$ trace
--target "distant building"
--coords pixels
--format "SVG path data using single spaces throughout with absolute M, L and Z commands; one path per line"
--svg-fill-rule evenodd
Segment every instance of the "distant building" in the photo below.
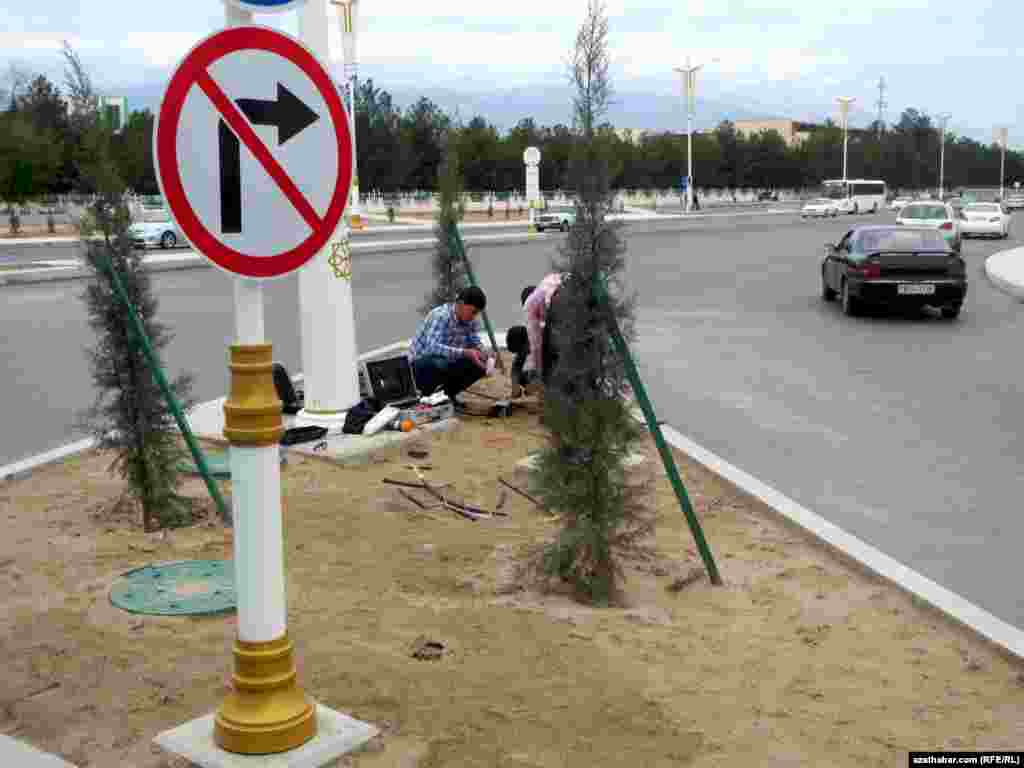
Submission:
M 639 129 L 623 128 L 614 130 L 620 140 L 637 145 L 641 143 L 644 139 L 652 138 L 658 136 L 681 137 L 686 138 L 686 131 L 661 131 L 650 129 Z M 694 129 L 692 132 L 693 137 L 699 135 L 704 132 Z
M 787 146 L 792 147 L 798 146 L 802 143 L 815 131 L 825 126 L 823 124 L 785 119 L 768 119 L 764 120 L 740 120 L 734 121 L 735 130 L 739 134 L 743 134 L 749 138 L 763 131 L 774 131 L 780 135 Z M 870 133 L 867 129 L 848 127 L 848 133 L 851 138 Z
M 100 101 L 101 112 L 113 132 L 120 132 L 124 127 L 128 117 L 126 97 L 120 96 L 103 96 Z
M 793 147 L 798 146 L 819 126 L 815 124 L 788 119 L 769 119 L 767 120 L 738 120 L 734 122 L 736 132 L 743 134 L 749 138 L 763 131 L 774 131 L 779 134 L 787 146 Z

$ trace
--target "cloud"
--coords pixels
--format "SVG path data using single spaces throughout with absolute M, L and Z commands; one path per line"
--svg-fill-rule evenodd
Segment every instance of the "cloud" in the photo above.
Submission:
M 172 32 L 141 31 L 127 33 L 121 40 L 121 48 L 136 52 L 148 67 L 163 68 L 174 67 L 202 37 L 190 32 Z
M 975 86 L 995 71 L 1011 71 L 1021 47 L 1015 33 L 1023 14 L 1004 2 L 965 13 L 962 0 L 868 0 L 840 5 L 814 0 L 607 0 L 614 83 L 617 88 L 680 95 L 679 78 L 671 71 L 689 56 L 706 65 L 698 77 L 698 95 L 773 114 L 829 112 L 834 93 L 850 93 L 870 112 L 878 76 L 886 75 L 890 121 L 906 106 L 954 112 L 977 137 L 990 139 L 991 125 L 1013 115 L 1014 107 L 992 99 Z M 404 85 L 481 91 L 565 84 L 566 57 L 586 10 L 586 0 L 520 0 L 514 4 L 460 0 L 426 3 L 421 0 L 359 0 L 360 77 L 373 77 L 381 87 Z M 0 50 L 48 75 L 61 71 L 60 44 L 66 38 L 76 47 L 97 83 L 126 88 L 161 79 L 196 42 L 224 24 L 224 6 L 214 0 L 179 0 L 158 11 L 113 0 L 46 0 L 45 15 L 39 0 L 6 0 L 0 10 Z M 256 22 L 297 35 L 297 13 L 256 16 Z M 330 8 L 331 67 L 340 75 L 341 45 L 336 9 Z M 926 49 L 905 45 L 908 33 L 930 41 Z

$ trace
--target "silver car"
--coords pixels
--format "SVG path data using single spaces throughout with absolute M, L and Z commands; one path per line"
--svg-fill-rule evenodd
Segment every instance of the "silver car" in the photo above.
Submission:
M 177 246 L 187 244 L 185 239 L 173 221 L 155 222 L 146 222 L 133 223 L 129 229 L 129 234 L 134 246 L 143 249 L 147 247 L 159 247 L 166 250 Z

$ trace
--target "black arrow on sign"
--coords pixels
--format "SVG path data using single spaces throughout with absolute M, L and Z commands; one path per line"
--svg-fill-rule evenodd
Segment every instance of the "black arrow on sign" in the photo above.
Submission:
M 236 99 L 237 105 L 253 125 L 275 126 L 278 130 L 278 147 L 318 120 L 319 116 L 282 84 L 277 83 L 277 101 L 250 99 Z M 240 141 L 221 118 L 218 129 L 220 176 L 221 231 L 226 234 L 237 234 L 242 232 L 240 146 Z
M 278 146 L 283 144 L 319 119 L 319 115 L 311 109 L 282 84 L 277 83 L 277 101 L 270 101 L 254 99 L 237 99 L 236 103 L 249 120 L 256 125 L 276 126 L 278 130 Z

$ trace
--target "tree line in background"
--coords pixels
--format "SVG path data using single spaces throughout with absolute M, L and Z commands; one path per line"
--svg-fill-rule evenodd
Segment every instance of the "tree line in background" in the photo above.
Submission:
M 404 110 L 394 103 L 389 93 L 367 80 L 356 93 L 356 136 L 361 191 L 386 193 L 436 189 L 446 135 L 453 134 L 466 190 L 508 193 L 524 186 L 523 150 L 536 145 L 542 153 L 540 176 L 543 190 L 571 188 L 569 173 L 573 128 L 567 125 L 540 126 L 530 117 L 503 133 L 479 115 L 464 124 L 424 97 Z M 153 113 L 149 109 L 131 112 L 120 132 L 103 120 L 96 126 L 79 118 L 85 113 L 71 76 L 63 86 L 11 64 L 0 82 L 0 198 L 7 201 L 71 192 L 96 193 L 92 171 L 97 153 L 107 154 L 122 182 L 138 194 L 158 194 L 152 154 Z M 842 129 L 828 121 L 797 147 L 789 147 L 775 131 L 747 137 L 726 120 L 713 131 L 693 135 L 694 169 L 699 188 L 814 188 L 824 179 L 842 177 Z M 849 178 L 883 178 L 891 188 L 929 189 L 939 185 L 940 134 L 929 114 L 907 108 L 896 124 L 852 132 L 848 140 Z M 612 189 L 665 189 L 678 187 L 687 165 L 686 134 L 647 134 L 633 141 L 606 122 L 595 128 L 595 140 L 604 145 L 611 163 Z M 999 186 L 1000 149 L 947 133 L 945 151 L 945 187 Z M 1024 179 L 1024 154 L 1007 151 L 1005 183 Z

